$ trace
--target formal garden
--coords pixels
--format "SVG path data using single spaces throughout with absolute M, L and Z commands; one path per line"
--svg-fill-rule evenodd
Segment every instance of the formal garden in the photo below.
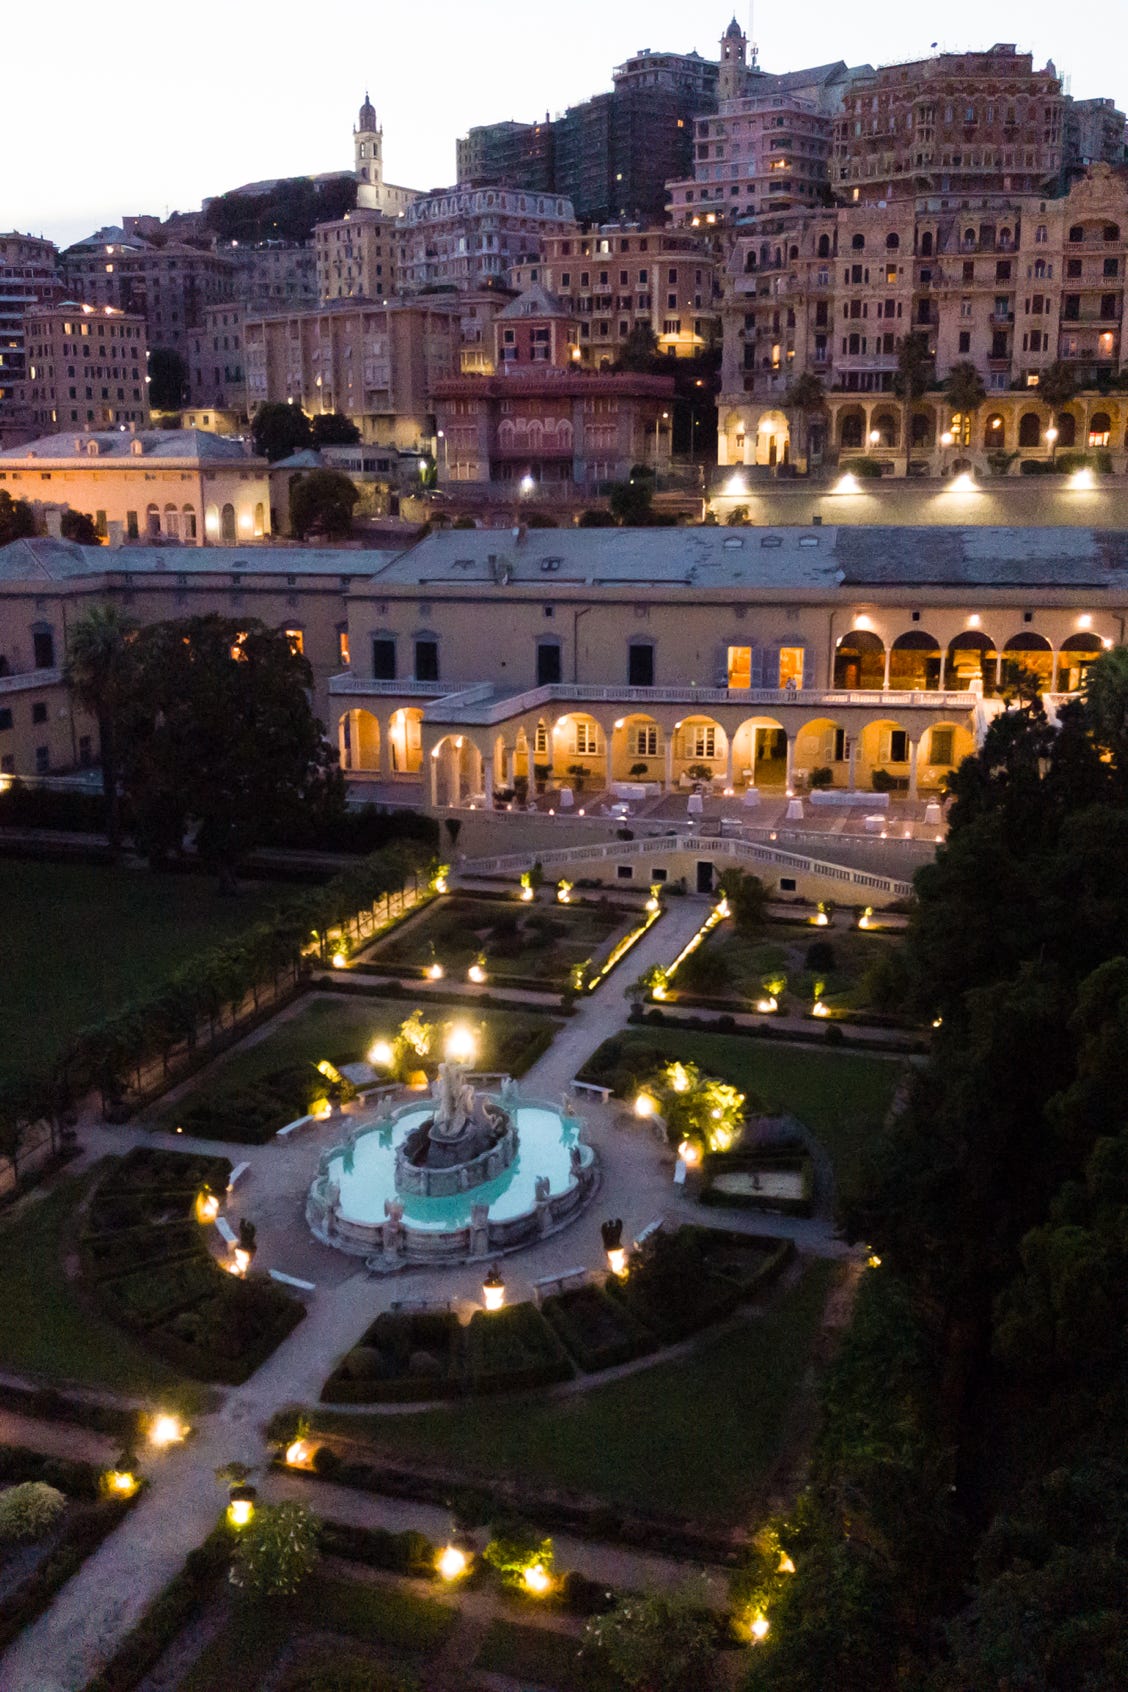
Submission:
M 617 944 L 643 920 L 641 908 L 591 894 L 582 896 L 564 884 L 566 903 L 554 887 L 541 894 L 538 900 L 460 892 L 442 897 L 362 954 L 361 961 L 379 970 L 397 973 L 406 978 L 465 980 L 472 967 L 481 972 L 481 979 L 511 988 L 520 986 L 564 992 L 598 969 Z

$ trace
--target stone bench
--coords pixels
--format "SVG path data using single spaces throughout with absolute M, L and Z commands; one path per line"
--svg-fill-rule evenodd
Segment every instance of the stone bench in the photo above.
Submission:
M 313 1293 L 316 1289 L 316 1284 L 304 1279 L 296 1277 L 276 1269 L 268 1270 L 269 1277 L 277 1283 L 304 1293 Z
M 573 1079 L 570 1084 L 571 1089 L 580 1092 L 597 1096 L 602 1104 L 607 1104 L 612 1095 L 612 1089 L 606 1086 L 577 1079 Z
M 634 1244 L 636 1250 L 644 1245 L 644 1243 L 663 1228 L 664 1219 L 660 1217 L 655 1219 L 650 1223 L 635 1237 Z
M 309 1115 L 305 1115 L 287 1124 L 278 1130 L 275 1135 L 276 1139 L 287 1139 L 292 1135 L 307 1126 L 314 1119 Z
M 237 1242 L 237 1236 L 225 1218 L 221 1215 L 216 1218 L 214 1224 L 221 1237 L 229 1247 L 233 1247 Z
M 448 1314 L 450 1310 L 450 1300 L 417 1298 L 391 1301 L 390 1310 L 393 1314 L 427 1315 L 434 1314 Z
M 534 1280 L 532 1284 L 535 1304 L 539 1307 L 545 1299 L 560 1293 L 578 1289 L 588 1284 L 590 1277 L 586 1267 L 578 1266 L 561 1272 Z
M 226 1190 L 230 1193 L 251 1167 L 248 1161 L 242 1161 L 233 1168 L 229 1177 Z

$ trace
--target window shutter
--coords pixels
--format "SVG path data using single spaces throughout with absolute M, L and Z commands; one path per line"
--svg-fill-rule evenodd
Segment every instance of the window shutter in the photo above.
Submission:
M 753 646 L 751 653 L 751 685 L 753 689 L 761 688 L 764 684 L 763 680 L 764 668 L 764 655 L 763 648 L 758 644 Z

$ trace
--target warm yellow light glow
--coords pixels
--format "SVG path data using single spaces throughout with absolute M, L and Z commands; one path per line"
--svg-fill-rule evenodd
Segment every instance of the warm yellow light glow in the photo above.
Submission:
M 641 1093 L 636 1097 L 634 1104 L 634 1111 L 637 1116 L 644 1119 L 652 1117 L 656 1113 L 657 1107 L 656 1102 L 649 1094 Z
M 750 1631 L 753 1640 L 758 1643 L 765 1639 L 770 1629 L 768 1619 L 761 1614 L 755 1617 L 750 1625 Z
M 812 1015 L 818 1018 L 826 1018 L 830 1016 L 830 1010 L 822 1000 L 816 1000 L 812 1007 Z
M 285 1460 L 288 1465 L 295 1466 L 301 1465 L 306 1461 L 308 1454 L 307 1444 L 303 1439 L 297 1438 L 288 1445 L 285 1452 Z
M 619 1278 L 624 1278 L 627 1272 L 627 1254 L 625 1248 L 619 1246 L 609 1248 L 606 1253 L 608 1265 L 610 1272 Z
M 863 630 L 868 630 L 872 629 L 872 620 L 868 615 L 861 613 L 854 617 L 854 627 Z
M 1072 491 L 1093 491 L 1096 485 L 1092 470 L 1085 468 L 1081 468 L 1070 475 L 1068 485 Z
M 563 878 L 558 884 L 557 893 L 558 902 L 562 904 L 570 904 L 574 884 Z
M 646 912 L 652 914 L 657 913 L 660 909 L 660 902 L 658 898 L 652 895 L 646 900 L 645 907 Z
M 113 1470 L 108 1473 L 107 1480 L 110 1490 L 116 1495 L 122 1497 L 131 1496 L 137 1489 L 137 1479 L 129 1470 Z
M 676 1062 L 670 1068 L 668 1072 L 672 1089 L 678 1093 L 684 1093 L 689 1090 L 690 1082 L 689 1074 L 682 1063 Z
M 197 1198 L 195 1207 L 197 1219 L 202 1225 L 214 1222 L 219 1212 L 219 1199 L 215 1194 L 201 1192 Z
M 314 1102 L 309 1113 L 314 1120 L 327 1120 L 332 1114 L 332 1106 L 327 1097 Z
M 748 490 L 745 480 L 739 473 L 734 473 L 725 483 L 724 491 L 726 495 L 735 497 L 746 494 Z
M 188 1430 L 176 1415 L 166 1413 L 158 1413 L 151 1419 L 148 1435 L 150 1443 L 159 1448 L 166 1448 L 170 1445 L 183 1441 Z
M 448 883 L 444 876 L 438 876 L 433 883 L 433 891 L 437 894 L 441 895 L 447 893 L 448 889 Z
M 778 1568 L 778 1572 L 792 1574 L 796 1572 L 796 1565 L 790 1556 L 786 1552 L 782 1551 Z
M 241 1276 L 245 1275 L 251 1263 L 251 1253 L 242 1247 L 236 1246 L 233 1251 L 233 1256 L 237 1273 Z
M 881 1266 L 882 1259 L 877 1253 L 870 1253 L 867 1258 L 867 1267 L 874 1268 Z
M 774 995 L 767 996 L 756 1001 L 756 1010 L 763 1014 L 767 1014 L 772 1013 L 778 1010 L 778 1003 Z
M 522 886 L 520 897 L 523 902 L 532 902 L 535 897 L 534 888 L 530 885 Z
M 714 915 L 719 920 L 723 920 L 727 918 L 731 915 L 731 909 L 725 896 L 722 897 L 714 910 Z
M 931 1025 L 935 1029 L 939 1029 L 942 1025 L 943 1018 L 939 1016 L 934 1018 Z
M 678 1146 L 678 1154 L 683 1163 L 688 1167 L 693 1167 L 699 1164 L 701 1155 L 700 1150 L 697 1145 L 684 1139 Z
M 527 1567 L 524 1571 L 524 1582 L 527 1590 L 537 1596 L 541 1596 L 549 1591 L 551 1584 L 550 1576 L 540 1562 Z
M 392 1045 L 387 1040 L 381 1039 L 373 1043 L 367 1054 L 367 1060 L 371 1067 L 388 1067 L 394 1062 L 394 1051 Z
M 857 495 L 861 490 L 857 479 L 852 473 L 848 472 L 840 476 L 833 487 L 832 492 L 839 495 Z
M 444 1054 L 448 1061 L 459 1063 L 472 1063 L 477 1054 L 477 1042 L 473 1032 L 467 1025 L 457 1024 L 450 1029 L 444 1047 Z
M 475 962 L 468 969 L 467 973 L 469 981 L 475 984 L 483 984 L 487 979 L 487 974 L 485 969 L 482 964 Z
M 1078 627 L 1086 630 L 1091 628 L 1092 624 L 1092 615 L 1087 614 L 1081 614 L 1078 618 Z
M 444 1580 L 453 1581 L 464 1575 L 468 1567 L 468 1559 L 465 1553 L 456 1546 L 448 1545 L 441 1550 L 436 1561 L 437 1572 Z
M 967 622 L 969 627 L 977 629 L 980 625 L 981 619 L 979 613 L 973 613 L 968 616 Z
M 814 925 L 822 927 L 828 926 L 829 922 L 829 918 L 827 913 L 823 911 L 819 911 L 812 919 Z
M 961 472 L 952 479 L 947 485 L 947 492 L 965 494 L 978 491 L 978 486 L 970 472 Z
M 496 1266 L 485 1278 L 482 1285 L 483 1301 L 484 1306 L 487 1311 L 497 1311 L 503 1308 L 505 1300 L 505 1289 L 503 1280 Z
M 652 998 L 659 1001 L 665 1000 L 668 996 L 666 987 L 659 983 L 652 990 Z
M 332 967 L 336 969 L 344 969 L 347 964 L 347 956 L 343 951 L 338 951 L 333 954 L 331 959 Z
M 247 1526 L 254 1515 L 254 1502 L 248 1498 L 232 1499 L 228 1506 L 227 1517 L 231 1526 L 238 1529 Z
M 434 962 L 427 967 L 425 972 L 427 978 L 433 981 L 443 980 L 444 972 L 443 966 L 437 962 Z

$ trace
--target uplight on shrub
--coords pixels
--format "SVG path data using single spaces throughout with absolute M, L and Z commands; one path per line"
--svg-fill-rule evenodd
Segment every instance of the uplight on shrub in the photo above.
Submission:
M 653 1117 L 656 1113 L 657 1108 L 656 1101 L 649 1095 L 645 1093 L 639 1093 L 636 1098 L 634 1104 L 634 1112 L 640 1119 L 647 1119 Z
M 150 1420 L 148 1431 L 149 1442 L 160 1450 L 174 1444 L 183 1441 L 188 1431 L 187 1427 L 176 1415 L 168 1413 L 157 1413 Z
M 527 1566 L 523 1573 L 523 1579 L 525 1587 L 530 1593 L 536 1596 L 544 1596 L 550 1589 L 552 1584 L 550 1575 L 540 1562 Z
M 204 1188 L 197 1197 L 195 1208 L 197 1220 L 202 1224 L 209 1224 L 214 1222 L 219 1212 L 220 1204 L 218 1196 Z
M 113 1496 L 121 1498 L 128 1498 L 136 1492 L 138 1484 L 135 1474 L 127 1468 L 116 1468 L 107 1472 L 105 1478 L 105 1484 L 107 1489 Z
M 238 1485 L 231 1488 L 227 1510 L 227 1520 L 231 1527 L 238 1529 L 246 1527 L 252 1520 L 255 1510 L 256 1491 L 253 1487 L 246 1485 Z
M 367 1055 L 367 1060 L 370 1066 L 387 1068 L 391 1066 L 394 1061 L 394 1051 L 391 1043 L 386 1040 L 378 1040 L 372 1045 Z
M 436 1561 L 436 1568 L 441 1578 L 447 1581 L 454 1581 L 466 1574 L 469 1564 L 469 1560 L 465 1552 L 453 1545 L 447 1545 L 440 1552 Z
M 333 968 L 338 969 L 344 969 L 347 965 L 347 957 L 345 953 L 341 951 L 337 951 L 332 955 L 331 962 Z
M 760 1643 L 766 1638 L 770 1630 L 770 1625 L 766 1617 L 762 1614 L 758 1614 L 753 1619 L 750 1625 L 750 1633 L 754 1643 Z
M 301 1438 L 295 1438 L 287 1447 L 285 1453 L 285 1462 L 290 1466 L 302 1466 L 307 1462 L 309 1455 L 309 1449 L 306 1441 Z
M 469 966 L 467 973 L 468 978 L 471 983 L 478 984 L 482 984 L 486 982 L 487 978 L 487 972 L 482 962 L 476 961 Z
M 488 1311 L 497 1311 L 503 1308 L 505 1301 L 505 1284 L 496 1263 L 484 1279 L 482 1285 L 482 1291 L 484 1308 Z
M 444 970 L 442 965 L 437 962 L 434 962 L 426 968 L 426 976 L 428 980 L 437 981 L 443 979 L 444 975 Z

